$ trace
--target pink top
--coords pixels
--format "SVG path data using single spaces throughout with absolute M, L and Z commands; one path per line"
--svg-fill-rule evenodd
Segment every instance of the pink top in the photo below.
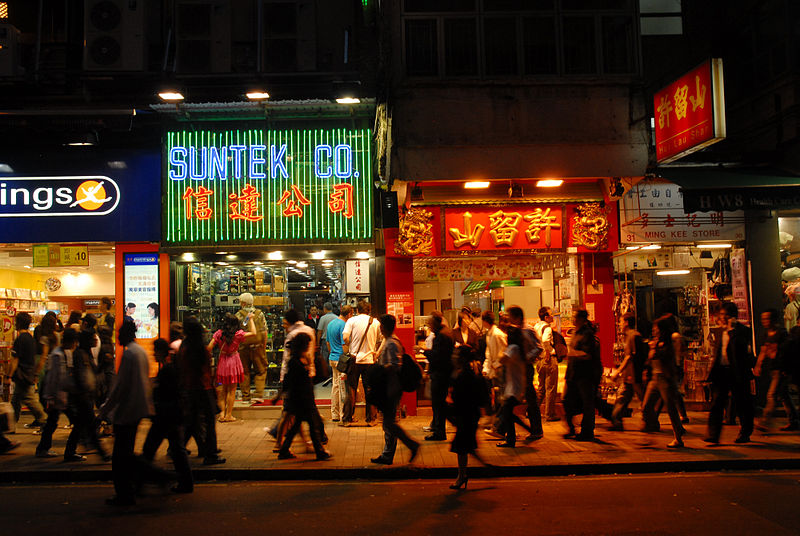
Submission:
M 238 330 L 235 334 L 231 343 L 227 343 L 223 337 L 221 329 L 213 334 L 213 339 L 220 348 L 221 355 L 232 355 L 238 353 L 239 346 L 247 334 L 242 330 Z

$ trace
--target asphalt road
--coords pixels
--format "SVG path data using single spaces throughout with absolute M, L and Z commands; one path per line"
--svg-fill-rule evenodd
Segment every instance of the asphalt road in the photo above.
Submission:
M 0 534 L 30 536 L 94 535 L 115 536 L 130 534 L 154 536 L 183 534 L 202 535 L 313 535 L 317 536 L 405 534 L 422 535 L 513 535 L 546 534 L 583 535 L 680 534 L 769 535 L 800 534 L 800 472 L 757 472 L 730 474 L 682 474 L 588 477 L 514 478 L 469 481 L 468 491 L 449 491 L 449 481 L 426 480 L 391 482 L 344 481 L 334 482 L 207 483 L 199 485 L 193 495 L 173 495 L 154 487 L 132 508 L 105 507 L 102 500 L 111 494 L 110 484 L 0 486 Z

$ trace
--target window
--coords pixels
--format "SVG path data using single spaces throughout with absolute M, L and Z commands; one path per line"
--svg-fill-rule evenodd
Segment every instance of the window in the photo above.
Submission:
M 517 45 L 517 22 L 515 18 L 485 18 L 484 20 L 485 71 L 487 75 L 514 75 L 518 73 Z
M 525 75 L 548 75 L 557 74 L 557 55 L 555 21 L 555 17 L 528 17 L 523 20 Z
M 476 0 L 405 0 L 404 5 L 404 9 L 406 13 L 460 12 L 467 12 L 474 11 Z
M 444 19 L 445 52 L 445 75 L 450 76 L 478 75 L 478 71 L 476 22 L 474 18 Z
M 433 19 L 410 19 L 405 21 L 405 42 L 406 68 L 408 76 L 438 76 L 437 21 Z
M 628 17 L 603 17 L 603 71 L 608 74 L 623 74 L 632 72 L 634 63 L 633 55 L 634 45 L 634 33 L 632 19 Z
M 565 74 L 592 74 L 597 73 L 594 42 L 595 37 L 594 17 L 564 17 L 563 22 Z
M 682 35 L 681 0 L 639 0 L 640 21 L 641 35 Z

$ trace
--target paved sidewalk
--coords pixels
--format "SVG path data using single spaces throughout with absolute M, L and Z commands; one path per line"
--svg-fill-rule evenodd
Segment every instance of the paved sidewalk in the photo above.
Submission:
M 641 422 L 636 414 L 625 422 L 630 431 L 612 432 L 607 430 L 607 424 L 598 418 L 597 441 L 589 443 L 563 439 L 564 425 L 560 422 L 545 423 L 545 437 L 527 446 L 519 442 L 516 449 L 496 448 L 497 440 L 478 430 L 479 454 L 494 467 L 481 467 L 472 457 L 469 463 L 475 476 L 510 476 L 598 474 L 754 469 L 800 469 L 800 433 L 781 432 L 767 435 L 756 432 L 748 445 L 733 444 L 739 427 L 725 427 L 720 446 L 708 446 L 703 441 L 707 413 L 690 413 L 691 423 L 687 425 L 686 448 L 673 450 L 665 448 L 671 437 L 667 417 L 662 416 L 662 433 L 648 434 L 637 432 Z M 378 466 L 369 461 L 382 450 L 383 436 L 381 427 L 356 426 L 345 428 L 326 422 L 331 460 L 319 463 L 300 438 L 296 438 L 292 450 L 298 457 L 292 460 L 279 460 L 273 450 L 274 441 L 264 432 L 264 427 L 273 423 L 278 411 L 268 410 L 243 412 L 244 417 L 233 423 L 217 423 L 219 445 L 228 463 L 216 466 L 202 466 L 202 459 L 192 456 L 191 460 L 197 480 L 244 480 L 392 478 L 440 478 L 453 476 L 457 457 L 449 451 L 449 442 L 425 442 L 422 427 L 429 423 L 430 417 L 420 416 L 403 419 L 399 423 L 424 445 L 413 465 L 408 463 L 409 451 L 399 444 L 394 466 Z M 39 459 L 33 455 L 39 436 L 21 426 L 31 417 L 24 415 L 17 433 L 7 437 L 23 443 L 17 450 L 0 457 L 0 482 L 56 481 L 60 482 L 110 480 L 110 463 L 103 463 L 97 455 L 91 453 L 87 462 L 64 463 L 61 458 Z M 62 454 L 68 431 L 61 426 L 54 435 L 54 451 Z M 157 456 L 158 463 L 168 465 L 165 442 Z M 138 449 L 144 439 L 148 423 L 144 423 L 138 437 Z M 196 454 L 196 447 L 192 441 L 188 447 Z M 112 440 L 105 439 L 109 448 Z

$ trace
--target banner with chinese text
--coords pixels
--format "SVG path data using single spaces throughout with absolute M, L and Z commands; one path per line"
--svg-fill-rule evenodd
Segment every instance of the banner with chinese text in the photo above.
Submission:
M 166 134 L 164 191 L 166 196 L 165 240 L 168 245 L 210 245 L 226 243 L 270 244 L 293 243 L 369 243 L 373 233 L 373 203 L 371 159 L 371 133 L 369 129 L 270 130 L 252 129 L 215 131 L 171 131 Z
M 488 206 L 448 208 L 444 209 L 445 237 L 445 251 L 454 252 L 505 250 L 558 249 L 563 247 L 564 222 L 562 205 L 513 205 L 502 207 L 488 207 Z
M 745 240 L 744 211 L 722 211 L 707 213 L 684 213 L 683 195 L 679 185 L 667 182 L 642 181 L 625 193 L 620 206 L 621 243 L 665 242 L 734 241 Z

